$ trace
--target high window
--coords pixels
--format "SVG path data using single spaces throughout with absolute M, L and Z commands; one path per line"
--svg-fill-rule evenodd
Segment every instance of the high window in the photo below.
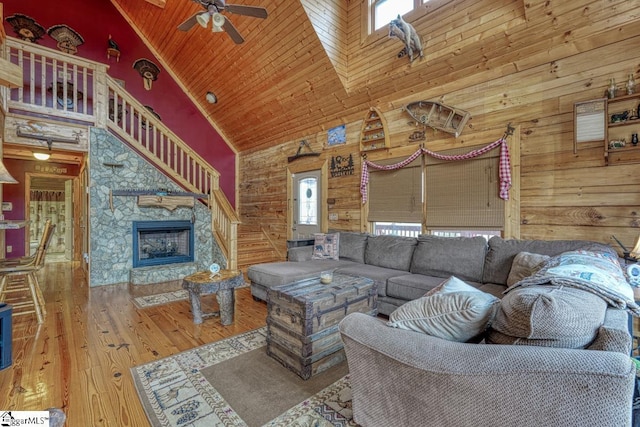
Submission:
M 390 21 L 396 18 L 398 14 L 403 15 L 415 9 L 430 0 L 371 0 L 370 14 L 371 18 L 371 28 L 375 31 L 389 24 Z

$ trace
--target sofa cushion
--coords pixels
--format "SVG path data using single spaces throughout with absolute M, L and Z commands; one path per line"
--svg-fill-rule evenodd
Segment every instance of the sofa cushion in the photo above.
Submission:
M 537 254 L 526 252 L 519 252 L 514 259 L 507 280 L 507 286 L 511 286 L 521 280 L 530 276 L 538 270 L 544 262 L 551 258 L 547 255 Z
M 499 302 L 498 298 L 480 291 L 452 276 L 444 282 L 434 294 L 422 297 L 404 304 L 393 312 L 389 317 L 388 325 L 393 327 L 421 332 L 450 341 L 466 342 L 482 334 L 495 314 L 495 309 Z
M 612 255 L 617 256 L 616 252 L 610 246 L 595 242 L 580 240 L 558 240 L 554 241 L 542 240 L 533 240 L 503 239 L 498 236 L 494 236 L 489 240 L 488 247 L 488 251 L 485 258 L 482 280 L 483 283 L 492 283 L 506 285 L 511 266 L 516 255 L 521 252 L 527 252 L 553 256 L 569 251 L 583 249 L 611 253 Z
M 487 343 L 504 344 L 520 344 L 570 348 L 585 348 L 594 340 L 600 327 L 603 323 L 607 308 L 607 303 L 595 294 L 579 289 L 565 286 L 544 285 L 521 287 L 510 290 L 503 298 L 487 338 Z
M 340 237 L 339 233 L 331 233 L 327 234 L 321 233 L 314 234 L 315 239 L 312 259 L 321 260 L 329 259 L 334 260 L 339 260 L 339 243 Z
M 364 264 L 365 260 L 365 251 L 367 243 L 368 234 L 362 233 L 349 232 L 339 231 L 340 237 L 339 255 L 340 259 L 356 262 Z
M 427 235 L 423 235 L 418 238 L 418 244 L 413 257 L 410 270 L 412 273 L 445 278 L 455 276 L 467 281 L 482 282 L 482 271 L 486 250 L 486 240 L 482 237 L 446 237 Z
M 247 271 L 248 278 L 254 283 L 258 283 L 266 287 L 271 287 L 291 283 L 295 281 L 311 277 L 315 275 L 319 276 L 320 272 L 350 265 L 354 263 L 349 261 L 335 260 L 311 260 L 303 262 L 277 262 L 258 264 L 249 267 Z
M 388 279 L 387 284 L 386 295 L 392 297 L 401 299 L 407 301 L 413 300 L 422 297 L 429 291 L 440 285 L 443 281 L 443 277 L 427 276 L 416 274 L 406 274 L 398 276 L 392 277 Z
M 414 250 L 417 243 L 417 239 L 408 237 L 386 235 L 368 236 L 365 254 L 365 264 L 398 270 L 409 271 Z
M 355 276 L 370 278 L 376 283 L 378 295 L 381 296 L 386 296 L 387 279 L 396 276 L 405 275 L 406 271 L 385 268 L 372 265 L 363 264 L 346 261 L 339 261 L 347 264 L 339 268 L 334 272 Z

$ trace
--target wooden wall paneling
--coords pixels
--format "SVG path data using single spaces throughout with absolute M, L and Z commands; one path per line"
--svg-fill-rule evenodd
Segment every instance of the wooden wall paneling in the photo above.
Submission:
M 356 128 L 369 105 L 376 105 L 384 114 L 390 129 L 391 148 L 368 156 L 373 160 L 388 157 L 406 157 L 419 146 L 407 139 L 414 129 L 401 109 L 408 102 L 423 99 L 442 99 L 445 103 L 470 111 L 472 117 L 459 139 L 427 129 L 426 147 L 437 151 L 460 146 L 473 147 L 485 145 L 501 136 L 508 121 L 520 126 L 521 148 L 520 238 L 582 238 L 611 243 L 611 233 L 631 247 L 639 233 L 636 207 L 640 204 L 634 167 L 630 165 L 604 166 L 602 148 L 599 144 L 583 144 L 575 155 L 572 151 L 573 130 L 572 115 L 573 102 L 601 95 L 610 76 L 621 82 L 628 72 L 636 71 L 639 57 L 631 47 L 637 45 L 638 19 L 631 16 L 628 3 L 617 1 L 613 4 L 585 1 L 545 5 L 534 3 L 529 6 L 540 8 L 540 13 L 527 10 L 527 23 L 522 23 L 522 17 L 512 17 L 502 31 L 484 38 L 492 45 L 473 44 L 470 39 L 482 36 L 469 28 L 464 34 L 466 46 L 458 51 L 453 50 L 457 43 L 453 33 L 449 33 L 448 45 L 435 53 L 445 60 L 418 66 L 401 65 L 392 58 L 385 58 L 382 65 L 375 62 L 378 57 L 354 41 L 360 37 L 359 28 L 354 28 L 352 17 L 360 2 L 348 3 L 349 29 L 348 33 L 350 93 L 347 98 L 341 98 L 341 112 L 327 100 L 322 100 L 322 124 L 309 115 L 305 125 L 279 129 L 281 140 L 290 141 L 287 151 L 267 151 L 275 168 L 292 150 L 298 137 L 342 120 L 349 128 Z M 338 222 L 329 226 L 338 229 L 364 230 L 367 226 L 365 206 L 360 203 L 359 187 L 360 157 L 354 176 L 329 179 L 328 197 L 337 199 L 330 211 L 338 213 Z M 390 64 L 395 74 L 394 81 L 377 80 L 370 71 L 383 69 Z M 261 157 L 260 150 L 250 151 L 242 161 L 242 168 L 256 166 L 250 159 Z M 349 152 L 349 144 L 322 151 L 328 160 L 333 153 Z M 460 1 L 448 12 L 460 19 L 466 19 Z M 382 38 L 378 42 L 393 53 L 402 46 Z M 512 2 L 505 2 L 502 15 L 519 11 Z M 357 87 L 356 81 L 370 75 L 365 89 Z M 438 33 L 434 30 L 429 35 L 435 43 Z M 485 22 L 485 29 L 498 29 Z

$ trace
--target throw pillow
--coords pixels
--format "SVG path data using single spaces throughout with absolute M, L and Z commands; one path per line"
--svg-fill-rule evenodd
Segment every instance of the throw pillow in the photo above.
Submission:
M 492 295 L 483 292 L 454 277 L 452 277 L 438 287 L 441 291 L 406 303 L 390 314 L 388 324 L 389 326 L 423 333 L 450 341 L 465 342 L 469 341 L 483 333 L 494 316 L 499 299 Z
M 543 263 L 548 260 L 551 256 L 526 252 L 520 252 L 514 257 L 507 281 L 507 286 L 509 287 L 523 279 L 530 276 L 540 269 Z
M 585 348 L 594 340 L 604 320 L 607 304 L 602 298 L 590 292 L 566 286 L 543 285 L 537 286 L 518 287 L 510 291 L 502 298 L 501 303 L 486 339 L 487 343 L 498 344 L 517 344 L 572 348 Z
M 322 233 L 313 234 L 315 238 L 314 245 L 314 249 L 312 259 L 324 259 L 339 260 L 339 234 L 337 233 L 326 234 Z

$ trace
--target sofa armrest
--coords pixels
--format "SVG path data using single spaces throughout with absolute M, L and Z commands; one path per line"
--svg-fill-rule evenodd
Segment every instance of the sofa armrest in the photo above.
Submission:
M 297 262 L 308 261 L 312 259 L 313 251 L 313 246 L 304 246 L 300 247 L 293 247 L 288 250 L 288 260 L 290 261 Z
M 563 349 L 543 347 L 456 343 L 414 332 L 389 327 L 379 319 L 358 312 L 347 316 L 339 325 L 346 351 L 353 397 L 354 420 L 361 425 L 390 425 L 477 426 L 480 419 L 482 425 L 493 426 L 532 425 L 580 425 L 621 426 L 630 425 L 635 368 L 629 357 L 615 352 Z

